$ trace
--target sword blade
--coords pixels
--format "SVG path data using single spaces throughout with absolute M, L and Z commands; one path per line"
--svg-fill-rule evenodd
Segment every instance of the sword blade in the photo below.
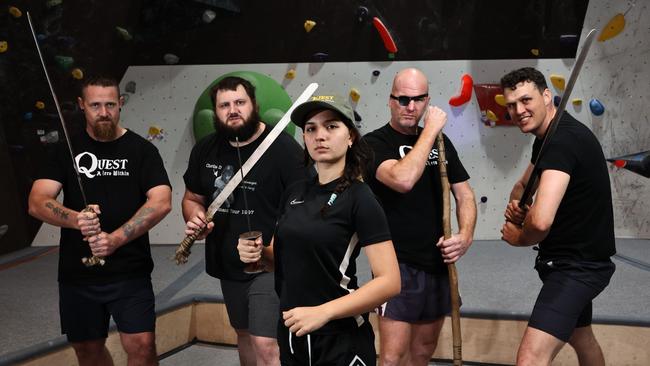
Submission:
M 35 32 L 30 14 L 29 12 L 26 12 L 28 22 L 36 47 L 41 64 L 56 107 L 57 112 L 63 129 L 64 135 L 71 158 L 73 166 L 77 179 L 85 208 L 88 206 L 85 192 L 79 172 L 69 135 L 63 115 L 55 92 L 45 64 Z

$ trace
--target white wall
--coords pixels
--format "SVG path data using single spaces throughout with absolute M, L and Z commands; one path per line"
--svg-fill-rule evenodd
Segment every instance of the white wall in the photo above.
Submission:
M 129 80 L 137 82 L 137 88 L 122 113 L 122 124 L 145 137 L 150 125 L 161 126 L 168 134 L 162 141 L 154 140 L 162 155 L 174 189 L 173 200 L 174 209 L 151 233 L 151 243 L 178 243 L 182 238 L 183 222 L 179 207 L 184 189 L 182 178 L 193 142 L 191 119 L 195 101 L 208 84 L 221 75 L 233 71 L 249 70 L 269 75 L 283 85 L 292 99 L 296 98 L 309 82 L 320 83 L 319 92 L 326 91 L 347 95 L 353 86 L 362 93 L 355 110 L 362 116 L 361 129 L 363 134 L 384 125 L 390 117 L 387 102 L 393 76 L 401 68 L 413 66 L 422 69 L 429 76 L 431 101 L 448 112 L 449 120 L 444 130 L 453 141 L 469 174 L 477 198 L 479 210 L 476 239 L 498 239 L 507 197 L 513 184 L 529 161 L 532 137 L 522 135 L 516 127 L 485 127 L 480 120 L 478 104 L 474 96 L 470 103 L 452 110 L 448 103 L 448 98 L 458 92 L 461 74 L 472 74 L 475 83 L 497 83 L 502 75 L 513 69 L 525 66 L 534 66 L 548 76 L 552 73 L 564 75 L 568 79 L 574 60 L 545 59 L 541 60 L 510 60 L 334 63 L 172 66 L 136 66 L 128 69 L 121 83 L 122 89 Z M 644 107 L 650 106 L 650 71 L 648 67 L 650 30 L 641 20 L 650 18 L 646 2 L 639 2 L 626 15 L 627 25 L 623 33 L 609 41 L 594 43 L 571 98 L 583 98 L 583 106 L 577 108 L 569 102 L 567 111 L 592 128 L 602 143 L 607 158 L 650 149 L 650 126 Z M 648 179 L 625 170 L 610 167 L 614 204 L 617 237 L 650 238 L 650 187 Z M 618 12 L 626 12 L 629 2 L 592 0 L 586 15 L 583 39 L 589 28 L 601 28 Z M 58 230 L 44 224 L 33 245 L 51 245 L 58 242 Z M 606 106 L 605 114 L 597 117 L 589 113 L 588 102 L 594 96 Z M 296 68 L 296 78 L 291 81 L 283 78 L 289 68 Z M 381 70 L 380 77 L 372 77 L 372 70 Z M 479 203 L 482 196 L 488 197 L 487 203 Z

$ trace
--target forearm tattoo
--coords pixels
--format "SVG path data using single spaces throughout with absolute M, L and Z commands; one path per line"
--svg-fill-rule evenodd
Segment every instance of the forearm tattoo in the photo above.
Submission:
M 69 212 L 64 209 L 61 208 L 56 206 L 51 202 L 46 202 L 45 206 L 51 210 L 55 216 L 59 217 L 64 220 L 68 220 Z
M 150 207 L 144 207 L 139 210 L 131 220 L 123 225 L 122 229 L 126 238 L 130 239 L 134 235 L 138 228 L 142 226 L 145 222 L 150 214 L 155 210 Z

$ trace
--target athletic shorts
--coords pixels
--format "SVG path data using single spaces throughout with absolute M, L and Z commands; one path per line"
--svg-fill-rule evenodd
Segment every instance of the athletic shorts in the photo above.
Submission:
M 62 334 L 66 334 L 69 342 L 79 342 L 106 338 L 108 334 L 109 320 L 112 315 L 119 332 L 128 333 L 155 332 L 155 299 L 150 278 L 137 278 L 107 284 L 95 285 L 77 285 L 65 283 L 59 283 L 59 305 Z
M 361 327 L 331 334 L 310 334 L 299 337 L 289 331 L 282 321 L 278 321 L 278 341 L 281 364 L 285 366 L 302 365 L 372 366 L 376 365 L 376 352 L 374 342 L 374 332 L 369 322 L 364 322 Z
M 279 300 L 274 287 L 274 277 L 273 273 L 263 272 L 247 281 L 237 281 L 221 280 L 221 286 L 227 311 L 232 327 L 238 330 L 247 330 L 251 335 L 265 337 L 276 338 L 277 324 L 279 317 Z
M 591 325 L 592 317 L 592 301 L 608 284 L 615 270 L 615 264 L 610 261 L 573 261 L 564 259 L 554 260 L 542 260 L 538 259 L 535 267 L 543 284 L 537 299 L 528 324 L 531 327 L 545 332 L 563 341 L 568 342 L 575 328 L 583 327 Z
M 390 299 L 385 303 L 378 307 L 376 311 L 378 315 L 398 321 L 413 323 L 425 323 L 434 321 L 449 314 L 451 310 L 449 279 L 448 274 L 431 274 L 403 263 L 399 263 L 401 279 L 401 289 L 400 294 Z

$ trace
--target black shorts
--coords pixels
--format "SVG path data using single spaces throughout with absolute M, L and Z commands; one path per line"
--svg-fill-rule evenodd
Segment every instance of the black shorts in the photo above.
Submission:
M 69 342 L 78 342 L 106 338 L 108 334 L 109 320 L 112 315 L 119 332 L 128 333 L 155 332 L 155 299 L 150 278 L 139 278 L 99 285 L 78 285 L 63 283 L 59 283 L 59 303 L 62 334 L 66 334 Z
M 278 341 L 281 364 L 285 366 L 306 365 L 372 366 L 376 365 L 376 352 L 374 342 L 374 333 L 371 325 L 367 321 L 359 327 L 347 331 L 330 334 L 310 334 L 298 337 L 291 333 L 281 319 L 278 323 Z
M 563 259 L 549 260 L 538 260 L 535 267 L 543 284 L 531 315 L 528 326 L 543 331 L 565 342 L 569 340 L 575 328 L 583 327 L 591 325 L 592 317 L 592 301 L 608 284 L 615 270 L 615 264 L 610 261 L 575 261 Z
M 221 280 L 221 286 L 225 304 L 231 325 L 234 329 L 241 330 L 247 330 L 251 335 L 263 337 L 276 338 L 277 324 L 279 317 L 279 300 L 274 285 L 274 273 L 263 272 L 247 281 L 237 281 Z
M 423 323 L 432 322 L 440 318 L 445 316 L 451 312 L 449 277 L 448 274 L 431 274 L 419 269 L 414 268 L 404 263 L 399 263 L 401 282 L 401 289 L 399 294 L 386 302 L 376 309 L 378 315 L 394 320 L 411 323 Z

